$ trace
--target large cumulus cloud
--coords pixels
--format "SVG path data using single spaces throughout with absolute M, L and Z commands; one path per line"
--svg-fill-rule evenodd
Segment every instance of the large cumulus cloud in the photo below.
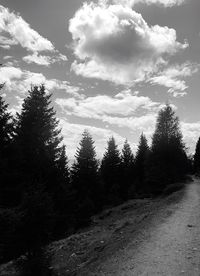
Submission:
M 111 81 L 118 84 L 131 84 L 138 81 L 143 81 L 148 76 L 157 71 L 159 67 L 165 63 L 165 56 L 172 55 L 188 46 L 187 42 L 182 43 L 178 42 L 175 30 L 166 26 L 162 27 L 157 25 L 151 27 L 146 23 L 141 14 L 137 13 L 128 6 L 118 5 L 97 4 L 91 3 L 89 4 L 85 3 L 76 13 L 70 21 L 69 30 L 71 32 L 74 44 L 74 52 L 78 60 L 72 64 L 72 68 L 78 75 L 82 75 L 86 77 L 93 77 Z

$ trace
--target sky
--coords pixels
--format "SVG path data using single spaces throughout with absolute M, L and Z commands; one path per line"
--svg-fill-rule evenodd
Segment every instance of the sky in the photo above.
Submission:
M 52 95 L 52 101 L 57 113 L 69 158 L 72 160 L 84 129 L 88 129 L 94 138 L 98 158 L 102 157 L 109 137 L 114 136 L 120 149 L 127 138 L 134 152 L 135 152 L 140 134 L 144 133 L 147 137 L 150 145 L 158 111 L 167 103 L 172 105 L 180 119 L 181 128 L 188 153 L 194 153 L 195 144 L 200 134 L 200 111 L 199 107 L 200 97 L 199 91 L 200 75 L 200 0 L 95 0 L 91 1 L 71 0 L 37 0 L 33 1 L 21 0 L 0 0 L 0 62 L 4 65 L 0 70 L 0 83 L 5 81 L 5 86 L 2 91 L 5 101 L 9 103 L 9 110 L 14 114 L 20 111 L 23 100 L 31 86 L 44 83 L 47 89 Z

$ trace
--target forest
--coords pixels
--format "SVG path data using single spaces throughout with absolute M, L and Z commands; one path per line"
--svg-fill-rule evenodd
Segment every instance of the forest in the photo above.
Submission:
M 197 142 L 196 151 L 193 157 L 187 155 L 187 150 L 180 128 L 179 120 L 171 106 L 167 103 L 158 113 L 155 129 L 150 146 L 144 134 L 140 135 L 137 151 L 133 154 L 130 143 L 125 139 L 122 151 L 119 150 L 114 137 L 109 138 L 102 160 L 98 161 L 95 150 L 95 142 L 87 129 L 82 134 L 81 139 L 75 155 L 75 161 L 70 168 L 68 164 L 67 149 L 69 145 L 64 145 L 62 134 L 50 94 L 46 90 L 44 85 L 30 87 L 31 88 L 23 102 L 21 112 L 13 116 L 9 111 L 9 107 L 1 94 L 0 99 L 0 235 L 0 262 L 4 263 L 25 253 L 27 257 L 37 256 L 44 246 L 52 241 L 68 236 L 89 224 L 91 217 L 109 206 L 116 206 L 130 199 L 139 198 L 152 198 L 157 197 L 170 188 L 172 183 L 184 182 L 189 174 L 198 173 L 200 169 L 200 138 Z M 1 92 L 5 85 L 1 84 Z

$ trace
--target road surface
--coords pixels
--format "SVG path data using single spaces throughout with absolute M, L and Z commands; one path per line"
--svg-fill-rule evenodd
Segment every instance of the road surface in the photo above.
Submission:
M 100 275 L 130 276 L 128 275 L 139 276 L 157 276 L 155 275 L 172 276 L 184 275 L 191 276 L 200 276 L 200 180 L 194 178 L 194 182 L 187 185 L 185 193 L 181 201 L 171 206 L 166 210 L 169 214 L 163 217 L 162 212 L 158 212 L 158 216 L 154 216 L 151 222 L 151 225 L 144 225 L 136 239 L 130 242 L 123 248 L 116 252 L 115 252 L 105 260 L 92 267 L 86 271 L 82 271 L 76 275 Z

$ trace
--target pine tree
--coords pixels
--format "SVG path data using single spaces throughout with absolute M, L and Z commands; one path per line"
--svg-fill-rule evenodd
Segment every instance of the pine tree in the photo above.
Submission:
M 167 104 L 164 108 L 159 111 L 155 130 L 152 141 L 152 145 L 150 163 L 150 172 L 149 179 L 157 192 L 161 192 L 168 184 L 181 180 L 187 172 L 187 165 L 188 167 L 187 157 L 185 151 L 185 147 L 183 142 L 182 135 L 179 125 L 179 120 L 171 106 Z
M 75 208 L 76 212 L 75 215 L 78 221 L 78 224 L 83 224 L 87 222 L 90 216 L 96 212 L 99 208 L 100 201 L 99 200 L 99 183 L 98 166 L 98 162 L 96 158 L 96 154 L 95 149 L 94 142 L 89 132 L 85 130 L 82 135 L 82 139 L 81 140 L 75 156 L 76 160 L 72 167 L 71 172 L 71 185 L 75 195 Z
M 134 176 L 135 174 L 136 185 L 136 189 L 138 193 L 144 192 L 145 186 L 144 188 L 144 183 L 146 172 L 146 164 L 149 152 L 149 147 L 147 141 L 147 140 L 144 134 L 143 133 L 140 137 L 138 148 L 136 153 L 135 162 L 135 168 L 134 166 L 135 171 Z
M 128 197 L 131 195 L 131 192 L 134 188 L 133 174 L 134 168 L 134 157 L 130 146 L 127 140 L 128 139 L 126 139 L 123 146 L 121 160 L 122 158 L 122 180 L 123 180 L 121 184 L 121 193 L 124 200 L 129 198 Z M 131 191 L 130 190 L 131 187 Z
M 120 153 L 116 144 L 115 140 L 112 136 L 108 141 L 108 145 L 103 157 L 101 167 L 101 174 L 104 184 L 105 194 L 107 198 L 108 203 L 114 203 L 112 204 L 118 203 L 121 197 L 120 192 L 122 178 L 121 180 L 121 160 Z
M 200 173 L 200 138 L 199 138 L 196 144 L 196 147 L 194 157 L 194 171 L 197 175 L 198 174 Z

